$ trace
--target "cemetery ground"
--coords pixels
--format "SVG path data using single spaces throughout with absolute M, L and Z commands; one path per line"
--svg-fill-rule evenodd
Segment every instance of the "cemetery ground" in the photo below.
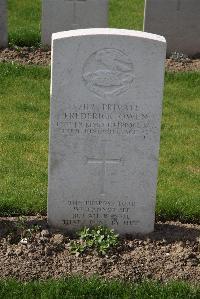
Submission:
M 1 97 L 2 123 L 2 156 L 2 183 L 1 190 L 3 195 L 0 204 L 1 216 L 10 216 L 26 214 L 46 213 L 47 181 L 48 137 L 49 115 L 49 89 L 50 71 L 48 67 L 12 65 L 3 62 L 0 66 L 1 78 Z M 160 161 L 157 198 L 157 220 L 179 220 L 183 222 L 193 222 L 200 223 L 200 208 L 198 187 L 199 181 L 199 141 L 197 137 L 199 132 L 199 117 L 198 113 L 200 93 L 200 74 L 196 73 L 166 73 L 165 83 L 164 104 L 161 138 Z
M 89 277 L 96 275 L 106 279 L 115 279 L 137 283 L 132 286 L 127 287 L 126 292 L 121 295 L 121 284 L 114 287 L 108 283 L 111 294 L 118 294 L 119 298 L 131 298 L 135 293 L 140 299 L 151 292 L 165 294 L 166 298 L 173 298 L 171 292 L 182 298 L 198 298 L 199 294 L 198 284 L 200 277 L 199 261 L 200 239 L 200 208 L 198 187 L 199 183 L 199 142 L 198 137 L 199 127 L 198 104 L 200 96 L 200 77 L 199 72 L 192 72 L 166 73 L 163 112 L 156 215 L 157 221 L 154 233 L 144 237 L 138 236 L 134 238 L 128 237 L 120 241 L 120 245 L 106 256 L 98 256 L 94 251 L 77 257 L 69 253 L 70 236 L 49 229 L 46 223 L 46 213 L 47 179 L 48 137 L 49 115 L 49 90 L 50 68 L 42 66 L 29 66 L 12 63 L 1 63 L 0 67 L 2 88 L 0 93 L 2 117 L 1 143 L 1 175 L 2 175 L 0 208 L 1 214 L 0 247 L 0 277 L 4 279 L 12 277 L 18 280 L 25 281 L 52 278 L 57 279 L 65 276 L 82 275 Z M 71 288 L 75 283 L 68 280 L 68 286 L 63 287 L 64 281 L 57 280 L 52 284 L 56 287 L 49 290 L 48 283 L 36 282 L 23 286 L 24 294 L 28 294 L 34 289 L 39 293 L 49 294 L 48 298 L 57 292 L 73 292 Z M 167 282 L 173 280 L 185 280 L 196 286 L 194 289 L 184 284 L 170 284 L 166 287 L 153 283 L 136 284 L 144 280 Z M 27 217 L 24 226 L 20 229 L 25 233 L 31 228 L 28 244 L 20 244 L 21 232 L 19 231 L 20 215 L 37 215 Z M 89 289 L 90 281 L 85 282 L 81 295 L 90 293 L 91 298 L 95 298 L 95 287 Z M 6 281 L 1 283 L 1 287 L 4 293 L 16 286 L 15 282 Z M 104 298 L 103 287 L 99 287 L 99 298 Z M 19 295 L 21 288 L 20 283 L 17 287 Z M 5 216 L 14 216 L 9 219 Z
M 200 224 L 199 179 L 200 175 L 199 162 L 199 116 L 200 76 L 198 60 L 167 61 L 167 70 L 184 71 L 175 73 L 167 72 L 165 78 L 165 84 L 158 183 L 155 232 L 146 236 L 127 236 L 121 240 L 117 247 L 104 256 L 100 256 L 94 251 L 77 257 L 69 252 L 70 236 L 49 228 L 46 222 L 47 172 L 49 114 L 50 52 L 37 49 L 40 42 L 39 24 L 40 12 L 38 0 L 13 0 L 9 2 L 10 20 L 9 39 L 13 49 L 1 51 L 0 71 L 1 75 L 0 101 L 1 113 L 1 162 L 0 237 L 0 298 L 151 298 L 200 298 Z M 110 27 L 142 29 L 143 1 L 127 1 L 126 7 L 122 5 L 122 0 L 111 0 L 110 9 Z M 24 236 L 28 237 L 27 244 L 19 242 Z M 27 14 L 32 20 L 27 31 Z M 36 48 L 18 48 L 18 46 L 31 46 Z M 27 215 L 24 221 L 19 220 L 22 215 Z M 197 72 L 184 72 L 188 70 L 197 70 Z M 98 278 L 89 278 L 98 274 Z M 44 66 L 34 66 L 39 63 Z M 132 18 L 132 11 L 136 13 Z
M 14 62 L 19 63 L 25 65 L 31 65 L 50 66 L 51 56 L 51 51 L 48 50 L 50 49 L 44 49 L 36 47 L 29 47 L 23 46 L 25 47 L 12 46 L 11 48 L 1 49 L 0 50 L 0 62 L 10 62 L 10 63 Z M 200 59 L 193 59 L 177 54 L 173 54 L 175 55 L 167 59 L 166 60 L 166 70 L 170 71 L 171 72 L 177 72 L 181 71 L 184 72 L 199 71 L 200 69 Z

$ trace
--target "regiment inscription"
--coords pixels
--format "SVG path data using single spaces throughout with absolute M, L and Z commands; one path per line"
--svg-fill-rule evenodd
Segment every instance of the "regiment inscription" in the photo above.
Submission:
M 129 104 L 108 104 L 102 103 L 100 104 L 91 104 L 71 105 L 67 106 L 65 111 L 61 115 L 60 119 L 56 122 L 56 126 L 58 127 L 61 132 L 67 135 L 82 135 L 86 134 L 91 135 L 130 135 L 140 134 L 145 138 L 145 134 L 151 130 L 153 125 L 150 117 L 149 113 L 141 110 L 137 105 Z

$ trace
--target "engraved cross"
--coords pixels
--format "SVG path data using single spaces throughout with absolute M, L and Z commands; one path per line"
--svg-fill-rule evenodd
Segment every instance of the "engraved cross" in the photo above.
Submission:
M 88 0 L 67 0 L 73 2 L 73 21 L 72 28 L 74 29 L 78 29 L 79 25 L 77 22 L 77 3 L 80 2 L 84 2 Z
M 87 163 L 91 165 L 97 165 L 101 166 L 100 175 L 100 195 L 103 196 L 105 195 L 105 183 L 106 171 L 107 165 L 118 164 L 122 162 L 122 158 L 117 159 L 106 159 L 105 156 L 105 143 L 103 146 L 102 158 L 88 158 L 87 156 Z

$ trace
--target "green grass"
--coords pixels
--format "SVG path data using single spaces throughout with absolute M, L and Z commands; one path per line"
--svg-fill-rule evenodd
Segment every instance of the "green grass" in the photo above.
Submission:
M 142 30 L 143 28 L 144 5 L 144 0 L 110 0 L 109 15 L 109 26 L 111 27 L 118 28 L 122 28 L 138 30 Z
M 0 137 L 1 141 L 1 168 L 0 172 L 1 176 L 0 215 L 34 214 L 38 212 L 46 213 L 47 185 L 48 133 L 49 107 L 49 84 L 50 70 L 44 67 L 20 66 L 0 63 L 1 83 L 0 95 L 1 123 Z M 160 161 L 157 198 L 157 207 L 156 211 L 158 219 L 178 219 L 185 222 L 200 222 L 200 194 L 199 190 L 200 172 L 200 161 L 199 126 L 200 120 L 199 116 L 200 82 L 200 73 L 181 73 L 177 74 L 167 74 L 165 81 L 165 93 L 161 140 Z
M 0 135 L 1 145 L 0 149 L 1 153 L 0 170 L 1 179 L 0 202 L 0 214 L 3 215 L 41 212 L 46 210 L 47 167 L 48 145 L 48 130 L 49 108 L 49 69 L 40 67 L 20 67 L 4 64 L 0 65 L 1 80 L 0 99 L 1 121 L 1 130 Z
M 40 46 L 41 36 L 40 24 L 41 22 L 41 0 L 8 0 L 9 8 L 9 41 L 10 45 L 25 46 Z M 133 29 L 138 30 L 142 30 L 144 5 L 144 0 L 110 0 L 109 11 L 109 26 L 111 27 Z
M 157 198 L 157 215 L 162 219 L 178 219 L 182 221 L 196 221 L 200 224 L 200 191 L 199 187 L 200 177 L 200 140 L 199 136 L 200 126 L 200 73 L 178 73 L 176 74 L 167 74 L 165 80 L 164 108 L 163 115 L 161 140 L 160 161 Z
M 96 278 L 88 279 L 88 280 L 81 278 L 68 278 L 66 279 L 54 281 L 21 283 L 14 281 L 0 281 L 0 298 L 5 299 L 31 299 L 35 298 L 44 299 L 82 299 L 132 299 L 147 299 L 151 298 L 158 299 L 200 299 L 200 287 L 190 286 L 186 283 L 176 282 L 166 284 L 162 284 L 154 282 L 144 282 L 140 284 L 131 284 L 114 281 L 101 280 Z
M 41 39 L 40 27 L 41 17 L 41 0 L 8 0 L 9 16 L 8 20 L 9 20 L 8 24 L 9 32 L 9 41 L 10 45 L 25 46 L 39 46 Z

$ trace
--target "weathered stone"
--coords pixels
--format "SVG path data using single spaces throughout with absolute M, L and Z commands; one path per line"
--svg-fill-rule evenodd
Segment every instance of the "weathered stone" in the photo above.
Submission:
M 43 0 L 42 5 L 42 46 L 51 46 L 51 37 L 52 33 L 74 29 L 85 28 L 91 28 L 95 27 L 97 28 L 108 27 L 108 0 Z
M 49 224 L 58 228 L 64 228 L 70 231 L 75 231 L 83 226 L 106 225 L 113 228 L 121 234 L 130 233 L 148 233 L 154 230 L 154 223 L 156 188 L 162 102 L 164 63 L 166 52 L 166 43 L 163 37 L 136 31 L 112 29 L 86 29 L 53 34 L 53 44 L 51 94 L 50 158 L 49 163 L 48 220 Z
M 167 44 L 167 52 L 168 56 L 173 52 L 183 53 L 189 56 L 200 54 L 200 0 L 146 0 L 145 11 L 144 27 L 144 31 L 162 35 L 166 38 Z

